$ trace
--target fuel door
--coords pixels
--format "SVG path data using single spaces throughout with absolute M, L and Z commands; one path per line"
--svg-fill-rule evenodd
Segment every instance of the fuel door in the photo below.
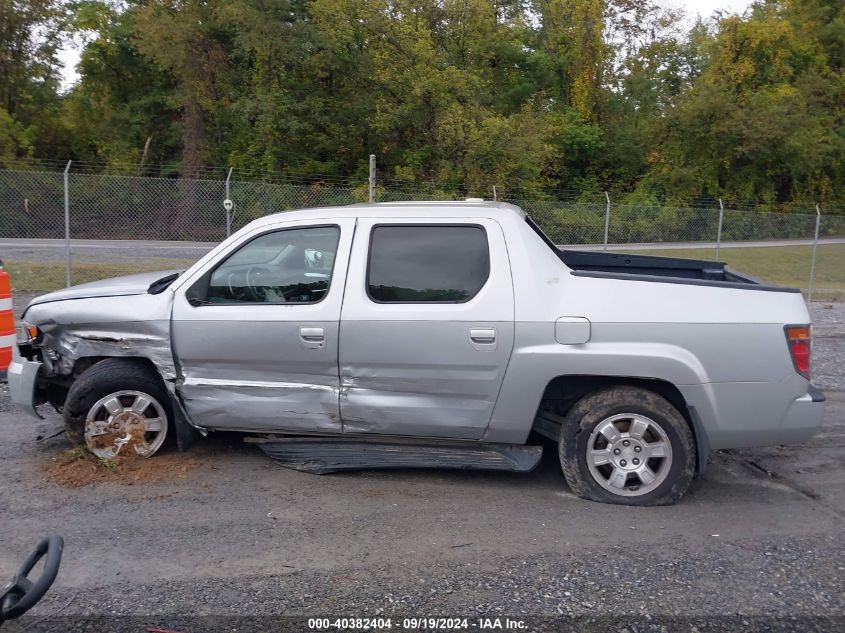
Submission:
M 566 345 L 586 344 L 590 339 L 591 335 L 591 323 L 587 318 L 583 317 L 564 316 L 557 319 L 555 326 L 555 338 L 558 343 Z

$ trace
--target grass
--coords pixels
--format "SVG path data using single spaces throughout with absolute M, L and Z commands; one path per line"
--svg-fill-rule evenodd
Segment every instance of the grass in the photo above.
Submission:
M 722 248 L 719 259 L 726 262 L 734 269 L 782 286 L 798 287 L 807 292 L 812 250 L 810 246 L 786 246 L 777 247 Z M 813 298 L 832 300 L 845 300 L 845 244 L 827 244 L 818 246 Z M 64 287 L 65 275 L 63 262 L 4 261 L 15 290 L 30 293 L 45 292 Z M 73 282 L 78 283 L 140 272 L 184 268 L 190 266 L 195 260 L 183 259 L 157 259 L 148 263 L 116 264 L 73 263 Z M 629 251 L 650 255 L 704 259 L 715 259 L 715 249 L 669 249 L 665 250 Z
M 65 266 L 63 262 L 40 262 L 9 260 L 4 259 L 3 263 L 11 278 L 13 290 L 28 293 L 48 292 L 65 287 Z M 195 259 L 158 259 L 145 263 L 121 264 L 99 263 L 72 263 L 72 283 L 77 284 L 112 277 L 170 269 L 185 269 L 194 263 Z
M 77 446 L 67 450 L 56 459 L 62 465 L 67 465 L 82 461 L 87 461 L 112 471 L 120 465 L 117 461 L 99 458 L 89 450 L 87 446 Z

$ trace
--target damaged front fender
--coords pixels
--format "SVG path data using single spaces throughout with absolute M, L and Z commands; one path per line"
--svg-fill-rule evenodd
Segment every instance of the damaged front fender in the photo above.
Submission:
M 78 361 L 91 358 L 116 357 L 149 359 L 166 382 L 176 380 L 176 369 L 169 338 L 169 322 L 158 322 L 133 322 L 97 324 L 96 328 L 70 325 L 56 325 L 50 333 L 45 333 L 42 348 L 43 361 L 45 366 L 45 375 L 69 376 L 74 374 Z
M 26 320 L 41 329 L 40 349 L 31 349 L 41 356 L 31 358 L 31 362 L 40 361 L 39 383 L 45 392 L 57 385 L 67 387 L 78 375 L 93 363 L 104 358 L 136 358 L 150 361 L 164 382 L 172 405 L 177 442 L 181 450 L 185 450 L 195 441 L 198 432 L 186 412 L 177 391 L 178 372 L 171 345 L 170 330 L 170 312 L 173 293 L 165 292 L 158 295 L 144 295 L 86 298 L 31 305 L 26 314 Z M 56 405 L 63 401 L 63 397 L 51 399 Z
M 170 312 L 172 301 L 172 293 L 164 293 L 157 295 L 139 295 L 85 298 L 36 304 L 27 309 L 25 317 L 28 322 L 40 328 L 42 333 L 41 347 L 46 376 L 68 376 L 73 374 L 79 361 L 86 358 L 119 357 L 136 357 L 150 360 L 165 381 L 174 381 L 177 375 L 175 362 L 170 343 Z

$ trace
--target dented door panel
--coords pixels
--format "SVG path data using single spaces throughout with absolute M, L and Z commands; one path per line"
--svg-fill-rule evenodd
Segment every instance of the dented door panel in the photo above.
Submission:
M 306 348 L 300 336 L 301 322 L 240 322 L 214 321 L 201 323 L 173 321 L 174 348 L 182 370 L 180 390 L 186 408 L 194 424 L 211 429 L 328 431 L 339 430 L 337 354 L 337 322 L 306 322 L 309 326 L 325 330 L 325 345 L 321 348 Z
M 317 303 L 262 303 L 190 305 L 183 289 L 175 294 L 172 324 L 172 342 L 179 376 L 178 389 L 193 424 L 210 429 L 250 431 L 340 432 L 338 354 L 339 319 L 355 220 L 351 217 L 328 222 L 341 228 L 328 291 Z M 265 231 L 294 228 L 306 228 L 327 223 L 295 221 L 266 227 Z M 215 264 L 211 261 L 207 268 L 198 270 L 193 277 L 200 279 Z M 232 245 L 231 251 L 236 251 L 239 245 Z
M 491 218 L 401 218 L 359 218 L 343 307 L 340 336 L 341 413 L 344 433 L 368 433 L 428 437 L 480 439 L 488 426 L 514 343 L 514 304 L 510 265 L 501 226 Z M 466 225 L 484 227 L 489 253 L 489 269 L 486 282 L 471 299 L 461 302 L 431 302 L 401 303 L 373 300 L 366 289 L 372 229 L 385 223 L 395 226 Z
M 477 439 L 481 437 L 491 416 L 513 344 L 513 324 L 500 322 L 406 321 L 389 322 L 375 321 L 343 321 L 341 328 L 341 405 L 344 432 L 390 434 L 450 438 Z M 497 334 L 495 349 L 480 351 L 470 338 L 470 329 L 493 329 Z

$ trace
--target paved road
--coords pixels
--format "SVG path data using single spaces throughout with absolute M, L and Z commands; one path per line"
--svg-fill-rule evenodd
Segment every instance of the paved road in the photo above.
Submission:
M 194 261 L 212 249 L 217 243 L 119 240 L 70 240 L 74 261 L 81 263 L 126 263 L 155 260 L 167 260 Z M 39 239 L 0 239 L 0 259 L 46 262 L 50 261 L 63 262 L 65 258 L 65 242 L 61 240 Z M 607 250 L 665 250 L 688 249 L 715 249 L 715 242 L 682 242 L 678 243 L 610 244 Z M 810 240 L 774 240 L 746 242 L 723 242 L 720 248 L 767 247 L 812 245 Z M 818 244 L 845 244 L 845 238 L 824 238 Z M 603 245 L 575 245 L 571 247 L 583 250 L 602 250 Z
M 211 250 L 217 243 L 116 240 L 71 240 L 72 257 L 75 263 L 102 263 L 100 264 L 170 261 L 177 260 L 188 263 L 195 261 Z M 13 240 L 5 239 L 0 241 L 0 260 L 5 259 L 19 261 L 46 262 L 64 262 L 66 258 L 65 244 L 63 240 Z

